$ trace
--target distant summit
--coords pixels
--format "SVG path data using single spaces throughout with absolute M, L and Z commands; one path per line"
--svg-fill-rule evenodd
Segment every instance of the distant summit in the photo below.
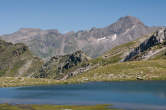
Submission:
M 135 24 L 143 24 L 139 19 L 133 16 L 124 16 L 126 17 L 121 17 L 119 20 L 119 21 L 124 22 Z

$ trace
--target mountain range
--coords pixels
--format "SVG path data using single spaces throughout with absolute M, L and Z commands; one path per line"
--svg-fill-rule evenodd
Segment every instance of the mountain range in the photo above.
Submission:
M 140 37 L 151 33 L 155 31 L 159 27 L 149 27 L 145 25 L 138 19 L 132 16 L 126 16 L 119 19 L 114 23 L 103 28 L 92 28 L 89 30 L 82 30 L 77 32 L 73 32 L 73 31 L 63 34 L 59 32 L 60 31 L 54 29 L 50 30 L 45 30 L 30 28 L 22 28 L 16 32 L 9 34 L 0 36 L 0 38 L 8 42 L 17 43 L 23 43 L 27 46 L 29 47 L 33 54 L 41 58 L 46 59 L 47 59 L 53 56 L 70 54 L 76 51 L 81 50 L 86 54 L 89 56 L 94 58 L 99 56 L 116 46 L 122 44 L 135 40 Z
M 72 32 L 64 34 L 59 33 L 57 30 L 24 29 L 18 30 L 20 31 L 13 33 L 15 34 L 0 36 L 7 41 L 0 40 L 0 76 L 21 77 L 45 78 L 52 79 L 62 80 L 79 81 L 95 81 L 116 80 L 153 79 L 166 78 L 166 68 L 165 64 L 166 54 L 166 27 L 147 27 L 137 19 L 134 17 L 128 16 L 119 19 L 116 23 L 109 26 L 105 28 L 98 29 L 94 28 L 88 31 L 80 31 L 76 33 Z M 65 53 L 65 48 L 74 49 Z M 53 49 L 55 53 L 52 54 L 46 52 L 54 52 L 49 49 Z M 89 54 L 93 56 L 92 58 L 88 56 Z M 26 44 L 20 43 L 18 43 L 22 41 Z M 89 53 L 88 51 L 92 52 L 93 55 Z M 55 48 L 58 44 L 60 46 Z M 100 50 L 95 50 L 98 48 Z M 88 48 L 84 47 L 88 46 Z M 47 58 L 47 60 L 43 59 Z

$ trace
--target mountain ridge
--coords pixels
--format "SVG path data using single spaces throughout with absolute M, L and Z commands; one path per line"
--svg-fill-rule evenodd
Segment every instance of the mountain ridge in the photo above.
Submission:
M 78 50 L 81 50 L 91 57 L 96 57 L 101 55 L 105 52 L 118 45 L 129 42 L 138 38 L 141 36 L 148 34 L 154 31 L 158 28 L 153 27 L 149 27 L 145 25 L 139 20 L 135 17 L 129 16 L 125 16 L 127 17 L 122 17 L 112 24 L 102 28 L 97 28 L 95 27 L 88 30 L 82 30 L 75 32 L 71 31 L 63 34 L 58 31 L 59 30 L 54 29 L 44 30 L 36 28 L 35 29 L 31 28 L 23 28 L 16 32 L 12 34 L 6 35 L 0 37 L 1 38 L 6 41 L 14 43 L 23 43 L 27 45 L 34 54 L 34 55 L 39 56 L 39 57 L 48 59 L 48 58 L 53 56 L 60 55 L 70 54 Z

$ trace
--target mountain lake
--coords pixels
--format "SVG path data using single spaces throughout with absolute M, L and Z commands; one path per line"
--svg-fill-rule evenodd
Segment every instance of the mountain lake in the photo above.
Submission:
M 40 86 L 20 87 L 16 87 L 0 88 L 0 103 L 19 104 L 47 104 L 68 105 L 85 105 L 106 104 L 113 104 L 113 107 L 118 108 L 122 108 L 126 110 L 166 110 L 166 81 L 120 81 L 118 82 L 93 82 L 78 84 L 55 85 Z

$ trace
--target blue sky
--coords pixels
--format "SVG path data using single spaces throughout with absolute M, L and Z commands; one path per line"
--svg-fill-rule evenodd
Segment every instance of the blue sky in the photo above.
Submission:
M 0 0 L 0 34 L 6 34 L 11 33 L 16 31 L 20 28 L 30 28 L 53 29 L 57 29 L 62 33 L 74 30 L 75 31 L 80 30 L 89 29 L 93 27 L 103 27 L 113 23 L 120 17 L 129 15 L 131 16 L 135 16 L 145 23 L 147 25 L 151 26 L 155 25 L 160 26 L 158 25 L 166 26 L 166 0 Z

